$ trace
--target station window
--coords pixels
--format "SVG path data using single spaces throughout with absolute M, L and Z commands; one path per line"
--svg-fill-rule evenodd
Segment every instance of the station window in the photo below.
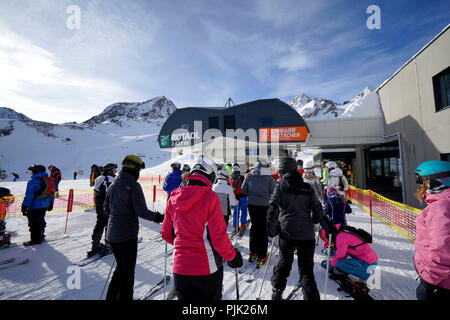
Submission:
M 436 112 L 446 108 L 450 107 L 450 67 L 433 77 L 433 83 L 435 103 Z
M 207 128 L 212 129 L 219 129 L 219 117 L 217 116 L 213 117 L 209 117 L 208 122 L 209 127 Z
M 228 129 L 232 129 L 234 130 L 236 129 L 235 120 L 235 116 L 233 115 L 227 115 L 229 116 L 224 116 L 224 130 Z
M 450 153 L 444 153 L 446 154 L 441 154 L 440 157 L 441 157 L 441 161 L 446 161 L 450 162 Z

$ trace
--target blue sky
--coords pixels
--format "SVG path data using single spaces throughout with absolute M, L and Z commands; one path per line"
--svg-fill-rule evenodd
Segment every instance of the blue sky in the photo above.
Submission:
M 50 1 L 0 0 L 0 106 L 12 108 L 34 119 L 51 122 L 83 121 L 99 113 L 111 103 L 126 101 L 144 101 L 163 94 L 178 106 L 222 107 L 230 96 L 236 104 L 264 98 L 279 98 L 286 102 L 301 93 L 334 100 L 339 103 L 352 98 L 368 85 L 377 87 L 446 26 L 450 23 L 450 2 L 433 0 L 423 1 L 397 1 L 241 0 L 237 1 L 201 0 L 133 1 L 101 0 L 94 1 L 58 0 Z M 378 5 L 381 10 L 381 30 L 368 30 L 366 8 L 371 5 Z M 72 4 L 80 7 L 80 29 L 68 29 L 66 23 L 71 14 L 66 11 Z

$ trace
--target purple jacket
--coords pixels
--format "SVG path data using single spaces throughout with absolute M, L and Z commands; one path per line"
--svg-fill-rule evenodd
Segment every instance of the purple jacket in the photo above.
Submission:
M 450 289 L 450 188 L 438 194 L 425 194 L 424 198 L 428 205 L 416 218 L 415 254 L 414 259 L 416 270 L 420 277 L 427 283 L 447 289 Z
M 356 236 L 347 232 L 342 231 L 337 234 L 336 239 L 336 254 L 333 260 L 330 262 L 333 267 L 337 267 L 337 260 L 345 259 L 348 255 L 354 258 L 360 259 L 370 264 L 374 263 L 378 261 L 378 256 L 368 243 L 357 247 L 353 249 L 348 246 L 356 246 L 362 243 L 364 241 Z M 339 229 L 340 225 L 338 224 L 335 228 Z

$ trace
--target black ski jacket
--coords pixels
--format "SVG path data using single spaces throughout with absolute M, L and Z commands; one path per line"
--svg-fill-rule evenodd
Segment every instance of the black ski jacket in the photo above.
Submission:
M 109 216 L 107 231 L 107 240 L 114 243 L 123 242 L 138 238 L 139 224 L 138 217 L 158 223 L 163 222 L 163 215 L 157 212 L 150 211 L 147 207 L 144 195 L 142 188 L 134 176 L 122 170 L 108 189 L 104 204 L 104 213 Z
M 282 238 L 290 240 L 310 240 L 315 238 L 314 224 L 320 223 L 326 224 L 324 212 L 322 207 L 310 185 L 304 182 L 300 174 L 296 171 L 284 175 L 278 182 L 269 204 L 267 219 L 267 228 L 269 236 L 274 237 L 279 233 Z

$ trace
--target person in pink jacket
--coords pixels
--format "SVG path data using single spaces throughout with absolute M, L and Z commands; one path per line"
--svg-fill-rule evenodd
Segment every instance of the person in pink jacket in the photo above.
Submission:
M 190 175 L 177 189 L 173 190 L 166 206 L 165 216 L 161 230 L 162 238 L 175 247 L 173 264 L 174 286 L 176 294 L 179 300 L 197 301 L 214 300 L 221 300 L 222 296 L 223 269 L 222 262 L 224 258 L 232 269 L 242 267 L 242 257 L 240 252 L 234 248 L 229 239 L 218 195 L 212 189 L 212 184 L 216 178 L 214 167 L 202 157 L 193 167 Z
M 415 196 L 421 201 L 424 199 L 428 206 L 416 217 L 415 251 L 414 262 L 416 270 L 420 278 L 420 283 L 417 288 L 416 293 L 417 300 L 431 300 L 436 299 L 449 300 L 450 296 L 450 163 L 445 161 L 429 161 L 421 164 L 416 170 L 417 182 L 421 185 Z
M 344 229 L 344 225 L 336 224 L 337 233 L 335 242 L 336 252 L 334 257 L 330 263 L 330 273 L 338 274 L 346 273 L 351 274 L 363 280 L 367 280 L 375 269 L 377 265 L 378 257 L 376 253 L 366 241 L 360 237 Z M 326 264 L 326 260 L 322 262 Z

